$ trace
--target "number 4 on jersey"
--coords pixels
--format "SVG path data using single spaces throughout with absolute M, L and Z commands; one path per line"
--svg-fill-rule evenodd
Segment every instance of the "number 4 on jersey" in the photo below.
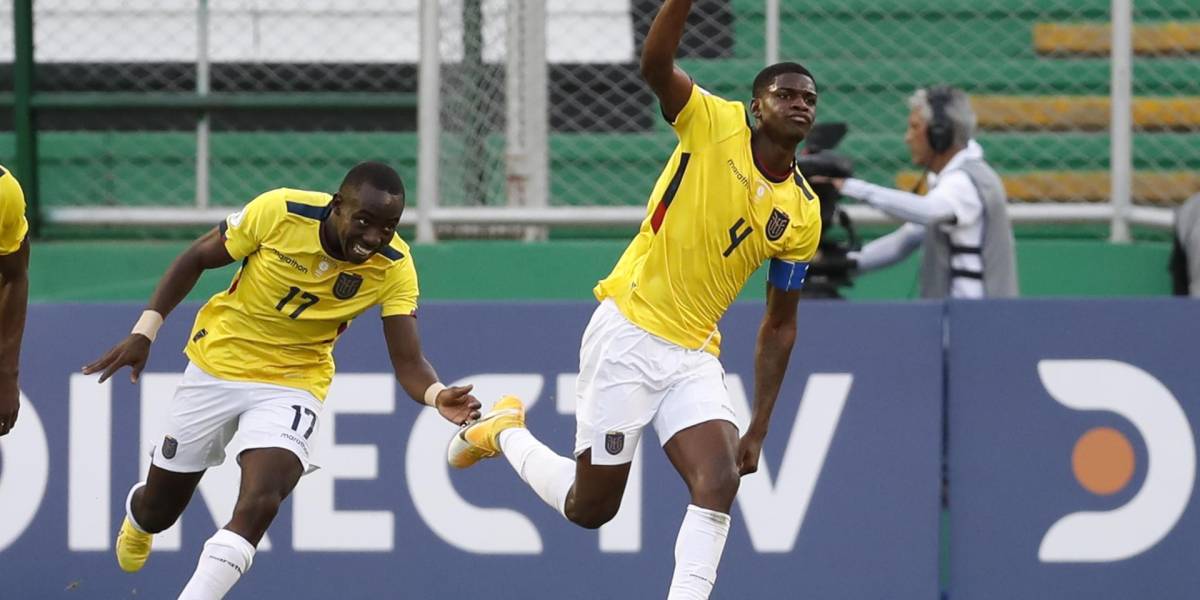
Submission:
M 753 228 L 745 223 L 745 218 L 739 218 L 737 222 L 729 228 L 730 244 L 723 253 L 724 257 L 728 258 L 732 253 L 752 232 Z M 741 229 L 744 225 L 746 229 Z

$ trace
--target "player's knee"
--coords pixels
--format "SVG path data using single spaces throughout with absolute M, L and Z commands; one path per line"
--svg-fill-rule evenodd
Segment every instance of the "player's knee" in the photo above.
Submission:
M 727 512 L 732 504 L 740 485 L 740 477 L 735 466 L 731 466 L 727 468 L 714 469 L 699 475 L 690 483 L 690 487 L 693 504 L 709 509 Z
M 594 503 L 590 505 L 582 505 L 575 503 L 568 503 L 564 512 L 566 517 L 572 522 L 586 529 L 597 529 L 612 520 L 620 508 L 620 499 L 615 502 Z
M 567 515 L 570 520 L 581 527 L 588 529 L 598 529 L 602 526 L 610 521 L 615 517 L 616 511 L 605 511 L 591 510 L 593 511 L 581 512 Z
M 244 495 L 239 499 L 235 511 L 235 517 L 245 522 L 262 525 L 269 524 L 275 517 L 284 499 L 284 495 L 270 491 L 263 491 Z

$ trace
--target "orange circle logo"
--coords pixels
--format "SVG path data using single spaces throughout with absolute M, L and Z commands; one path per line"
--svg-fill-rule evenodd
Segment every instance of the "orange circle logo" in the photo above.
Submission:
M 1072 464 L 1074 475 L 1083 488 L 1097 495 L 1109 495 L 1117 493 L 1127 485 L 1133 476 L 1135 460 L 1132 445 L 1124 435 L 1115 429 L 1107 427 L 1097 427 L 1088 431 L 1076 442 L 1072 457 Z

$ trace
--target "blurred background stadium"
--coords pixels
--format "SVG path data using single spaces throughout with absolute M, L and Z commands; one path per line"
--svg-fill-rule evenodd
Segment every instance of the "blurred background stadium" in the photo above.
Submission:
M 644 203 L 676 140 L 638 73 L 638 52 L 660 0 L 13 0 L 0 5 L 0 159 L 25 185 L 33 234 L 30 322 L 22 375 L 51 440 L 44 504 L 2 505 L 30 517 L 0 522 L 0 580 L 34 586 L 32 578 L 8 577 L 48 555 L 71 568 L 44 580 L 61 590 L 127 589 L 108 562 L 110 524 L 155 424 L 146 417 L 169 394 L 182 357 L 160 350 L 147 383 L 113 385 L 118 411 L 142 402 L 142 420 L 112 417 L 112 398 L 70 372 L 126 326 L 172 259 L 194 238 L 262 191 L 282 186 L 332 191 L 350 166 L 370 158 L 395 165 L 409 188 L 402 235 L 413 244 L 424 299 L 437 308 L 422 316 L 429 355 L 489 393 L 526 385 L 530 397 L 558 398 L 535 416 L 561 450 L 573 433 L 573 359 L 595 281 L 609 271 L 644 214 Z M 788 580 L 802 554 L 815 598 L 932 598 L 954 571 L 966 584 L 1015 591 L 955 598 L 1194 598 L 1198 502 L 1145 563 L 1081 567 L 1060 578 L 1034 559 L 1041 533 L 1075 504 L 1103 510 L 1133 497 L 1137 484 L 1101 500 L 1069 486 L 1075 421 L 1040 388 L 1038 357 L 1088 356 L 1129 358 L 1170 384 L 1196 422 L 1195 316 L 1191 307 L 1142 300 L 1121 302 L 938 303 L 815 303 L 801 308 L 807 347 L 793 365 L 783 396 L 809 399 L 806 378 L 852 371 L 856 380 L 824 468 L 782 459 L 802 418 L 795 401 L 781 402 L 780 433 L 767 441 L 778 487 L 744 487 L 718 598 L 742 599 L 737 590 Z M 978 139 L 1005 183 L 1016 228 L 1021 293 L 1027 297 L 1167 296 L 1173 210 L 1200 188 L 1200 2 L 1193 0 L 696 0 L 679 62 L 703 87 L 726 97 L 748 99 L 753 76 L 770 61 L 797 60 L 813 70 L 821 92 L 818 122 L 845 121 L 851 131 L 838 150 L 853 158 L 861 179 L 908 188 L 918 176 L 903 141 L 907 97 L 920 86 L 946 82 L 967 90 L 981 121 Z M 279 579 L 343 568 L 377 591 L 417 578 L 448 596 L 479 581 L 446 582 L 436 569 L 396 568 L 397 559 L 458 561 L 490 532 L 502 557 L 478 563 L 484 573 L 532 572 L 542 566 L 512 515 L 459 518 L 459 496 L 421 496 L 421 489 L 454 490 L 450 475 L 418 471 L 412 450 L 440 445 L 447 433 L 382 400 L 395 392 L 387 373 L 374 327 L 362 325 L 339 348 L 339 361 L 355 372 L 328 410 L 374 415 L 342 422 L 356 446 L 299 488 L 295 519 L 273 526 L 277 554 L 256 564 L 247 598 L 277 591 Z M 593 561 L 658 580 L 669 561 L 681 490 L 646 495 L 647 510 L 594 538 L 568 530 L 498 470 L 457 489 L 477 507 L 520 506 L 547 539 L 544 553 L 583 557 L 556 572 L 538 572 L 538 585 L 595 600 L 567 579 Z M 191 552 L 212 529 L 193 507 L 183 542 L 168 542 L 149 590 L 171 589 L 195 564 Z M 734 307 L 725 356 L 732 388 L 750 381 L 756 302 Z M 855 279 L 851 300 L 903 300 L 916 297 L 916 260 Z M 338 510 L 397 514 L 382 525 L 363 517 L 354 533 L 300 533 L 306 522 L 334 523 L 334 479 L 341 479 Z M 1146 434 L 1097 410 L 1092 423 L 1116 428 L 1133 441 L 1133 484 L 1149 480 Z M 952 515 L 940 507 L 942 468 L 998 479 L 964 483 L 960 506 L 985 507 Z M 896 225 L 865 205 L 846 207 L 868 240 Z M 298 594 L 357 598 L 354 587 L 323 575 Z M 199 301 L 228 285 L 233 266 L 205 276 L 189 299 Z M 674 478 L 661 456 L 646 451 L 648 479 Z M 0 461 L 22 484 L 0 489 L 15 496 L 40 475 Z M 183 344 L 188 318 L 169 321 L 164 344 Z M 950 440 L 960 444 L 965 466 L 944 463 Z M 823 496 L 783 476 L 822 478 Z M 743 291 L 743 300 L 763 298 L 761 272 Z M 22 408 L 24 431 L 39 431 L 37 412 Z M 957 354 L 946 353 L 944 326 L 953 321 Z M 375 545 L 377 533 L 394 529 L 410 537 Z M 220 475 L 212 490 L 235 487 L 236 478 Z M 1058 584 L 1096 593 L 1049 593 Z M 815 517 L 797 535 L 811 498 Z M 596 586 L 625 587 L 607 575 Z M 970 432 L 943 440 L 951 427 Z
M 550 273 L 511 288 L 498 281 L 495 297 L 586 297 L 592 279 L 604 271 L 635 224 L 674 138 L 636 72 L 640 43 L 659 3 L 654 0 L 526 1 L 510 0 L 16 0 L 0 8 L 0 102 L 12 110 L 0 114 L 0 161 L 14 169 L 25 185 L 39 245 L 34 268 L 57 273 L 80 248 L 99 253 L 116 271 L 63 291 L 47 277 L 34 278 L 35 299 L 138 299 L 179 245 L 146 240 L 188 239 L 258 193 L 279 186 L 330 190 L 349 165 L 371 157 L 398 166 L 409 186 L 408 237 L 420 242 L 484 239 L 496 265 L 519 261 Z M 1170 209 L 1200 187 L 1200 6 L 1190 0 L 1141 0 L 1117 3 L 1132 22 L 1127 48 L 1112 45 L 1113 9 L 1107 0 L 952 0 L 936 3 L 907 0 L 855 0 L 834 4 L 798 0 L 697 0 L 680 62 L 704 87 L 728 97 L 747 98 L 750 79 L 763 64 L 776 58 L 801 60 L 816 73 L 822 89 L 820 121 L 845 121 L 852 131 L 842 146 L 867 181 L 908 186 L 917 177 L 902 142 L 906 95 L 929 82 L 950 82 L 971 92 L 980 120 L 980 140 L 1005 181 L 1018 225 L 1022 287 L 1027 295 L 1159 294 L 1170 289 L 1164 269 Z M 472 296 L 438 280 L 464 249 L 472 256 L 481 254 L 470 241 L 422 250 L 427 298 Z M 911 266 L 865 276 L 849 294 L 853 298 L 901 298 L 913 295 Z M 887 230 L 880 215 L 864 207 L 849 207 L 870 236 Z M 561 255 L 585 262 L 572 279 L 552 276 Z M 566 255 L 504 240 L 546 240 Z

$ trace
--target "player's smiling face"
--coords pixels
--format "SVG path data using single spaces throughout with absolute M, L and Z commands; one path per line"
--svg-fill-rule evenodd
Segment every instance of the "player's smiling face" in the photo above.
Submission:
M 814 81 L 807 76 L 799 73 L 784 73 L 775 77 L 774 81 L 752 101 L 751 109 L 760 126 L 774 139 L 794 139 L 798 144 L 808 134 L 815 120 L 818 96 Z
M 404 208 L 404 195 L 393 195 L 363 183 L 354 194 L 336 194 L 334 200 L 334 209 L 329 219 L 337 240 L 336 245 L 344 255 L 340 258 L 355 263 L 363 263 L 389 243 L 393 237 Z

